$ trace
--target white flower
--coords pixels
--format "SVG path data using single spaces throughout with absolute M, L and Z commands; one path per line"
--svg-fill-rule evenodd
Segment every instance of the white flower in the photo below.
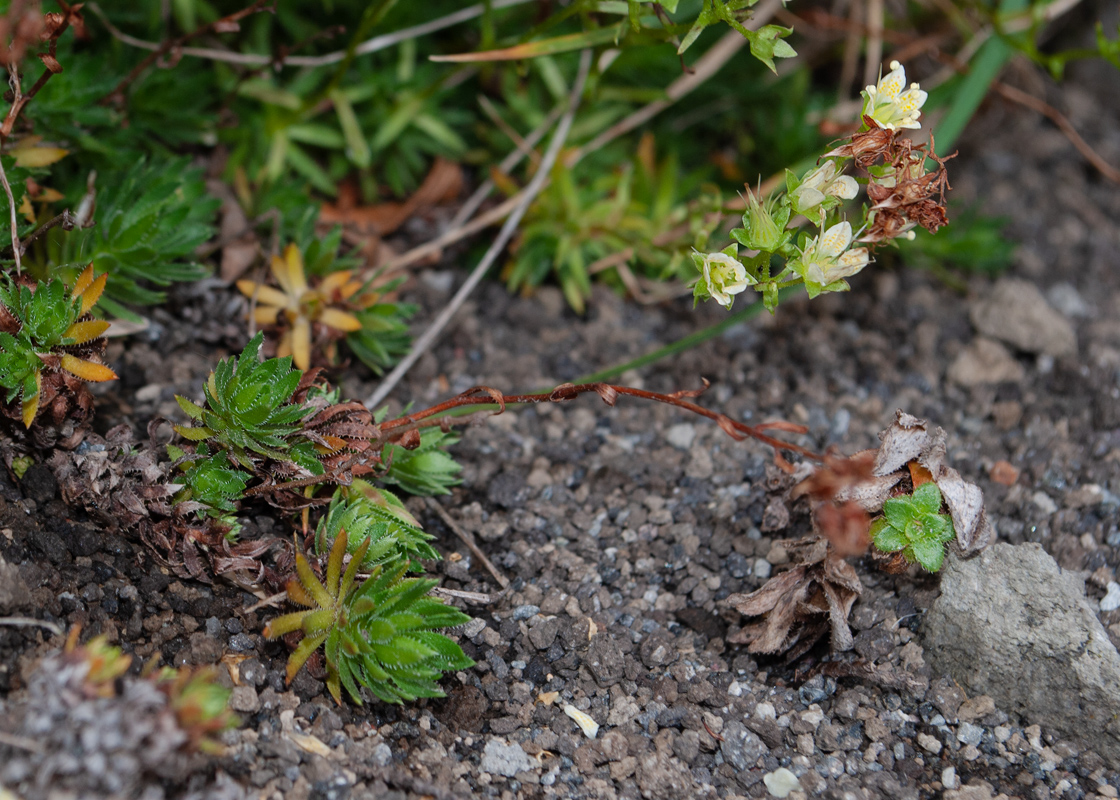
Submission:
M 848 249 L 852 241 L 852 230 L 849 222 L 843 221 L 826 230 L 821 236 L 810 241 L 803 253 L 801 259 L 804 269 L 803 275 L 806 281 L 824 286 L 856 274 L 869 263 L 869 254 L 866 248 Z
M 927 93 L 921 90 L 918 83 L 913 83 L 907 88 L 904 68 L 897 60 L 890 63 L 892 72 L 880 78 L 876 86 L 868 85 L 862 93 L 865 100 L 861 116 L 870 117 L 875 124 L 881 128 L 895 130 L 902 128 L 917 129 L 921 127 L 918 120 L 921 115 L 920 110 L 927 98 Z
M 734 295 L 742 292 L 755 281 L 748 275 L 744 265 L 727 253 L 718 252 L 703 255 L 701 284 L 715 301 L 730 310 Z
M 854 199 L 858 192 L 858 184 L 854 177 L 836 174 L 836 162 L 828 160 L 807 175 L 791 196 L 799 213 L 805 214 L 831 196 L 843 199 Z

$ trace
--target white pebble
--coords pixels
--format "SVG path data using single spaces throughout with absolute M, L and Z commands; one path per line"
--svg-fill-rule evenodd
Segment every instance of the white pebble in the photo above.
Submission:
M 759 558 L 755 560 L 753 567 L 753 574 L 759 578 L 764 580 L 770 577 L 772 565 L 765 558 Z
M 744 687 L 737 681 L 732 681 L 727 690 L 728 694 L 734 697 L 741 697 L 744 691 Z
M 776 709 L 771 703 L 765 702 L 757 703 L 754 713 L 757 718 L 764 720 L 768 719 L 772 720 L 776 718 Z
M 951 766 L 943 769 L 941 776 L 941 783 L 946 790 L 954 790 L 960 787 L 960 780 L 956 774 L 955 768 Z
M 771 796 L 779 798 L 786 798 L 792 791 L 802 789 L 795 774 L 783 767 L 763 776 L 763 781 Z
M 1044 515 L 1050 515 L 1056 512 L 1058 508 L 1056 502 L 1041 490 L 1036 492 L 1032 497 L 1032 501 Z
M 1120 607 L 1120 584 L 1114 581 L 1108 583 L 1106 596 L 1100 602 L 1100 608 L 1102 612 L 1106 612 L 1115 610 Z
M 566 704 L 563 708 L 564 713 L 576 722 L 588 738 L 595 739 L 599 729 L 599 724 L 591 717 L 570 704 Z
M 919 733 L 917 737 L 917 741 L 920 747 L 933 755 L 937 755 L 942 748 L 941 742 L 936 738 L 928 734 L 923 733 Z

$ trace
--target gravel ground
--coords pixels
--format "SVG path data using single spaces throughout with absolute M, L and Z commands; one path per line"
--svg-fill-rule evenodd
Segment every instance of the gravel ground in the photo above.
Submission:
M 465 465 L 463 485 L 439 502 L 514 585 L 499 601 L 467 607 L 476 620 L 460 633 L 476 668 L 446 677 L 447 698 L 403 707 L 335 705 L 325 691 L 321 663 L 284 686 L 285 645 L 260 637 L 268 610 L 244 611 L 258 599 L 231 586 L 184 583 L 160 570 L 140 544 L 107 534 L 61 502 L 50 470 L 34 466 L 19 486 L 0 477 L 0 614 L 24 614 L 107 634 L 140 662 L 157 653 L 170 664 L 223 664 L 243 726 L 226 736 L 227 752 L 183 774 L 146 776 L 143 796 L 319 798 L 492 797 L 651 798 L 780 796 L 782 768 L 799 779 L 789 798 L 1116 798 L 1120 766 L 1048 729 L 1047 719 L 1022 719 L 931 669 L 923 649 L 923 618 L 938 592 L 938 578 L 914 572 L 891 576 L 855 560 L 865 591 L 851 614 L 856 654 L 895 682 L 829 677 L 819 649 L 798 665 L 753 656 L 728 642 L 743 623 L 724 598 L 758 588 L 789 559 L 779 540 L 806 532 L 806 516 L 774 514 L 777 479 L 765 449 L 731 441 L 717 427 L 661 407 L 583 398 L 570 404 L 513 411 L 465 433 L 454 454 Z M 619 381 L 665 392 L 713 381 L 702 402 L 747 422 L 781 417 L 810 427 L 804 443 L 851 452 L 872 446 L 899 408 L 946 428 L 952 464 L 982 488 L 1001 542 L 1040 542 L 1063 569 L 1087 573 L 1090 603 L 1100 603 L 1120 561 L 1120 272 L 1120 193 L 1086 166 L 1059 132 L 1028 113 L 996 103 L 976 123 L 951 170 L 956 200 L 1011 217 L 1007 233 L 1019 246 L 1010 276 L 1032 283 L 1048 301 L 1039 308 L 1022 285 L 972 278 L 963 297 L 927 273 L 869 268 L 848 293 L 797 303 Z M 720 309 L 691 310 L 689 302 L 643 309 L 598 290 L 584 319 L 569 313 L 555 289 L 519 299 L 485 284 L 435 351 L 421 360 L 392 403 L 429 403 L 481 382 L 509 391 L 552 385 L 635 357 L 720 318 Z M 203 286 L 175 319 L 157 312 L 157 336 L 110 352 L 120 376 L 98 427 L 178 413 L 173 394 L 200 395 L 203 376 L 240 332 L 235 302 L 224 306 Z M 0 627 L 0 730 L 17 731 L 34 695 L 33 666 L 61 642 L 42 629 Z M 1114 74 L 1088 72 L 1054 99 L 1107 161 L 1120 164 L 1120 128 Z M 446 588 L 493 593 L 496 583 L 430 506 L 413 499 L 411 505 L 448 557 L 439 567 Z M 459 272 L 422 273 L 413 293 L 425 319 L 446 303 Z M 1025 332 L 991 329 L 984 312 L 991 304 L 1036 309 Z M 0 769 L 0 779 L 30 797 L 110 796 L 95 780 L 63 796 Z M 247 519 L 247 536 L 285 533 L 280 519 Z M 367 397 L 374 384 L 349 373 L 341 380 L 347 397 Z M 0 764 L 31 763 L 32 755 L 0 739 Z M 600 726 L 592 740 L 563 709 L 582 710 Z M 92 736 L 85 755 L 112 759 L 114 743 Z M 1099 614 L 1114 644 L 1120 641 L 1120 609 Z

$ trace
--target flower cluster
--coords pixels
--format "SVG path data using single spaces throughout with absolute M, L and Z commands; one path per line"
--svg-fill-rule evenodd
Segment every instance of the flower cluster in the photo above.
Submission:
M 717 253 L 693 253 L 699 274 L 694 287 L 695 299 L 713 299 L 730 310 L 735 296 L 752 287 L 762 295 L 765 306 L 773 312 L 781 289 L 803 284 L 810 296 L 849 289 L 846 279 L 856 275 L 872 261 L 870 247 L 901 237 L 914 238 L 913 228 L 920 226 L 934 233 L 947 222 L 944 193 L 949 188 L 943 159 L 899 135 L 902 130 L 920 128 L 921 110 L 928 96 L 916 83 L 907 85 L 904 67 L 895 60 L 889 73 L 863 91 L 862 128 L 819 158 L 817 165 L 799 177 L 787 169 L 784 192 L 763 201 L 748 191 L 742 227 L 730 231 L 734 244 Z M 840 214 L 845 203 L 858 197 L 861 184 L 867 189 L 862 223 L 857 229 Z M 844 173 L 851 164 L 867 176 L 859 179 Z M 818 227 L 817 234 L 796 231 L 804 223 Z M 938 165 L 927 171 L 927 157 Z
M 868 85 L 861 94 L 864 98 L 862 116 L 871 119 L 876 127 L 889 130 L 908 129 L 920 129 L 920 111 L 927 98 L 927 93 L 921 90 L 919 84 L 915 82 L 906 87 L 906 77 L 904 67 L 897 61 L 891 61 L 891 73 L 881 78 L 875 86 Z

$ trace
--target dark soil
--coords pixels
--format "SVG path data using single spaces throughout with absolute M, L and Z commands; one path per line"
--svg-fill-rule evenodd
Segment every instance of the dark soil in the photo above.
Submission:
M 467 431 L 453 453 L 465 465 L 463 485 L 439 501 L 515 586 L 496 603 L 466 607 L 477 621 L 462 633 L 463 648 L 479 665 L 444 679 L 448 698 L 405 706 L 333 704 L 315 662 L 285 687 L 286 646 L 259 635 L 273 609 L 246 612 L 259 598 L 221 581 L 211 586 L 174 579 L 140 543 L 107 532 L 62 503 L 51 471 L 35 465 L 19 485 L 0 475 L 0 556 L 19 570 L 1 572 L 0 614 L 28 616 L 109 636 L 140 663 L 158 653 L 165 664 L 224 664 L 243 726 L 226 737 L 227 751 L 188 777 L 151 778 L 148 797 L 203 793 L 217 770 L 256 796 L 284 798 L 768 796 L 762 777 L 784 765 L 809 795 L 842 798 L 933 798 L 964 783 L 987 782 L 961 797 L 1114 798 L 1120 775 L 1091 750 L 1053 737 L 1044 720 L 1022 720 L 964 692 L 925 665 L 921 619 L 937 591 L 937 578 L 915 572 L 891 577 L 857 562 L 865 590 L 852 615 L 858 656 L 907 676 L 906 689 L 810 674 L 828 650 L 818 649 L 799 665 L 755 657 L 726 641 L 742 624 L 723 599 L 759 587 L 786 555 L 776 540 L 805 533 L 809 521 L 796 513 L 785 528 L 769 514 L 771 454 L 757 445 L 734 442 L 706 421 L 624 399 L 612 410 L 591 396 L 565 405 L 513 411 Z M 1050 123 L 997 101 L 975 123 L 950 171 L 956 203 L 1011 218 L 1006 234 L 1018 245 L 1012 275 L 1034 282 L 1075 325 L 1078 355 L 1058 357 L 1012 352 L 1023 378 L 965 388 L 945 378 L 949 367 L 976 336 L 968 312 L 992 281 L 973 276 L 963 296 L 926 272 L 871 267 L 846 294 L 790 303 L 705 345 L 620 380 L 659 391 L 697 388 L 703 376 L 713 384 L 701 401 L 747 423 L 778 417 L 809 426 L 803 443 L 850 452 L 878 445 L 876 435 L 900 408 L 947 429 L 953 465 L 982 487 L 1001 542 L 1040 541 L 1063 568 L 1091 573 L 1090 601 L 1100 600 L 1120 561 L 1120 270 L 1120 191 L 1093 171 Z M 723 310 L 684 302 L 645 309 L 598 290 L 584 319 L 573 315 L 553 288 L 520 299 L 493 284 L 482 286 L 435 350 L 421 360 L 392 402 L 425 405 L 480 383 L 513 392 L 553 385 L 636 357 L 721 318 Z M 242 343 L 241 304 L 219 286 L 198 286 L 178 294 L 175 315 L 156 310 L 151 333 L 110 349 L 120 380 L 103 394 L 99 431 L 128 420 L 139 436 L 152 416 L 180 417 L 173 394 L 196 397 L 211 366 Z M 1101 156 L 1120 165 L 1120 118 L 1114 73 L 1086 71 L 1052 97 Z M 62 643 L 45 629 L 0 626 L 0 695 L 16 702 L 40 657 Z M 446 588 L 492 593 L 499 587 L 428 505 L 415 499 L 409 503 L 448 557 L 439 567 Z M 461 271 L 422 272 L 408 298 L 422 304 L 418 326 L 445 305 Z M 286 521 L 264 515 L 246 521 L 246 536 L 287 535 Z M 351 371 L 341 375 L 344 397 L 366 398 L 376 383 Z M 571 703 L 602 726 L 593 741 L 561 709 Z M 1013 486 L 994 482 L 989 471 L 1002 460 L 1020 471 Z M 1114 642 L 1120 641 L 1120 610 L 1101 614 Z M 296 745 L 298 731 L 317 737 L 328 756 Z M 0 740 L 0 763 L 21 756 Z

